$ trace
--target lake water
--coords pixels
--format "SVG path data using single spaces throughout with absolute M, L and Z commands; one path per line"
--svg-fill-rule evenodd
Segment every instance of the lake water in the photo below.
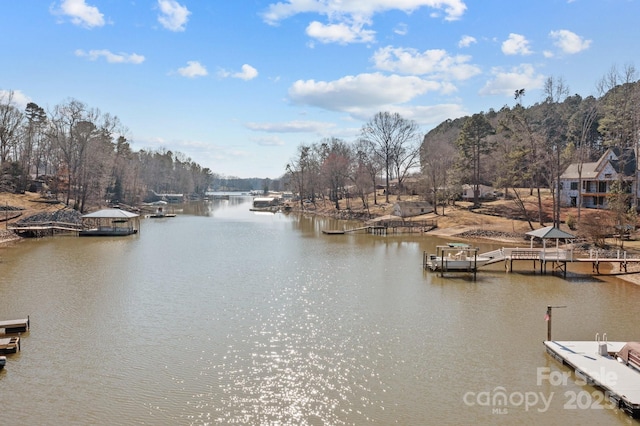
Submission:
M 422 253 L 445 241 L 421 234 L 377 236 L 363 234 L 325 235 L 320 231 L 354 225 L 309 215 L 250 213 L 251 197 L 234 197 L 224 200 L 180 206 L 175 218 L 143 220 L 139 235 L 117 238 L 78 238 L 73 236 L 28 240 L 0 249 L 0 320 L 30 316 L 32 329 L 22 336 L 22 352 L 8 356 L 7 366 L 0 374 L 1 424 L 60 425 L 112 424 L 193 425 L 218 424 L 266 425 L 621 424 L 637 423 L 599 399 L 596 389 L 580 384 L 573 375 L 560 385 L 545 378 L 568 370 L 545 353 L 542 342 L 546 337 L 546 305 L 567 305 L 553 311 L 553 339 L 590 340 L 606 332 L 609 340 L 639 340 L 640 287 L 614 278 L 592 277 L 586 270 L 570 264 L 568 278 L 533 273 L 533 266 L 519 261 L 513 273 L 505 273 L 503 263 L 481 270 L 474 282 L 467 273 L 444 277 L 422 270 Z M 492 400 L 500 393 L 507 396 L 506 406 Z M 482 244 L 482 251 L 500 248 L 501 244 Z

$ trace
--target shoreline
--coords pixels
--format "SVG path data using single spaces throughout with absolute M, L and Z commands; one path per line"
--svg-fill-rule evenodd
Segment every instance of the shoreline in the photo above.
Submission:
M 18 241 L 22 239 L 22 237 L 21 237 L 12 231 L 6 230 L 0 230 L 0 247 L 4 247 L 10 243 Z
M 464 241 L 482 241 L 490 243 L 502 243 L 514 246 L 530 244 L 525 235 L 529 231 L 527 222 L 517 220 L 471 212 L 464 207 L 450 208 L 445 214 L 438 214 L 432 213 L 411 218 L 407 221 L 433 220 L 437 223 L 437 227 L 423 233 L 423 235 L 449 239 L 456 239 Z M 372 218 L 365 221 L 365 212 L 354 209 L 346 209 L 336 210 L 333 206 L 318 207 L 303 210 L 292 205 L 291 212 L 296 213 L 310 214 L 342 220 L 349 220 L 367 223 L 369 220 L 389 214 L 389 205 L 381 204 L 376 205 L 376 211 L 368 211 L 366 215 Z M 629 264 L 628 273 L 615 272 L 616 277 L 633 284 L 640 285 L 640 264 Z M 0 229 L 0 248 L 4 248 L 25 238 L 7 229 Z M 625 251 L 639 253 L 640 242 L 626 242 Z

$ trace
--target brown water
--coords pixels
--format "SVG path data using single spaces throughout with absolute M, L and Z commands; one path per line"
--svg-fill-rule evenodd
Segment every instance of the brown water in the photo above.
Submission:
M 143 220 L 140 235 L 121 238 L 60 237 L 25 241 L 0 251 L 0 320 L 31 316 L 32 330 L 23 335 L 22 352 L 8 356 L 7 367 L 0 374 L 0 423 L 41 425 L 130 424 L 176 425 L 231 424 L 307 425 L 566 424 L 629 424 L 635 422 L 597 399 L 597 390 L 576 383 L 572 375 L 566 384 L 553 385 L 539 375 L 568 371 L 545 353 L 542 342 L 546 337 L 546 305 L 567 305 L 553 312 L 553 337 L 562 340 L 590 340 L 606 331 L 609 340 L 638 340 L 640 287 L 613 279 L 596 279 L 571 264 L 568 279 L 532 273 L 532 266 L 523 261 L 516 265 L 516 273 L 505 273 L 502 263 L 479 273 L 475 282 L 466 274 L 445 278 L 422 270 L 422 254 L 444 241 L 420 235 L 376 236 L 357 234 L 326 236 L 320 230 L 340 228 L 346 223 L 309 216 L 250 213 L 250 197 L 227 200 L 187 206 L 175 218 Z M 499 406 L 499 395 L 506 395 L 507 403 Z M 501 245 L 483 245 L 482 250 L 496 249 Z

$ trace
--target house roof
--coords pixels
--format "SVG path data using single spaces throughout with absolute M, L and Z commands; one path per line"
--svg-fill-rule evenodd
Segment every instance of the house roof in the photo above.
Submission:
M 582 163 L 582 179 L 593 179 L 597 177 L 600 171 L 598 167 L 600 163 L 598 162 L 594 162 L 590 163 Z M 569 165 L 565 171 L 561 176 L 561 179 L 565 179 L 578 178 L 579 176 L 578 168 L 579 164 L 575 163 Z
M 582 163 L 582 179 L 596 179 L 608 163 L 614 169 L 616 173 L 621 173 L 625 176 L 629 176 L 633 175 L 635 169 L 636 163 L 635 153 L 631 150 L 625 150 L 622 155 L 616 149 L 608 148 L 596 162 Z M 573 163 L 568 166 L 560 178 L 563 179 L 578 179 L 580 175 L 578 172 L 579 163 Z
M 576 237 L 553 226 L 549 226 L 532 231 L 525 233 L 527 235 L 543 239 L 572 239 Z
M 115 209 L 105 209 L 90 213 L 82 216 L 82 218 L 121 218 L 128 219 L 140 216 L 137 214 L 133 213 L 123 210 L 113 208 Z
M 393 205 L 397 205 L 401 207 L 431 207 L 431 203 L 427 201 L 404 201 L 400 200 L 402 201 L 398 201 Z

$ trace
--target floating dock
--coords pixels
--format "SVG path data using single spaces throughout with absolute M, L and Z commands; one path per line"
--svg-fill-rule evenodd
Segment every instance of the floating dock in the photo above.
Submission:
M 628 342 L 611 342 L 595 340 L 596 341 L 545 341 L 544 344 L 548 353 L 561 363 L 568 366 L 574 370 L 576 375 L 586 383 L 602 390 L 607 398 L 619 408 L 635 419 L 640 418 L 640 370 L 632 367 L 632 363 L 618 360 L 618 355 Z
M 20 350 L 20 337 L 16 336 L 5 338 L 0 338 L 0 354 L 8 354 L 15 353 Z
M 30 327 L 30 318 L 24 319 L 10 320 L 0 321 L 0 329 L 4 330 L 4 334 L 15 333 L 20 333 L 28 331 Z

